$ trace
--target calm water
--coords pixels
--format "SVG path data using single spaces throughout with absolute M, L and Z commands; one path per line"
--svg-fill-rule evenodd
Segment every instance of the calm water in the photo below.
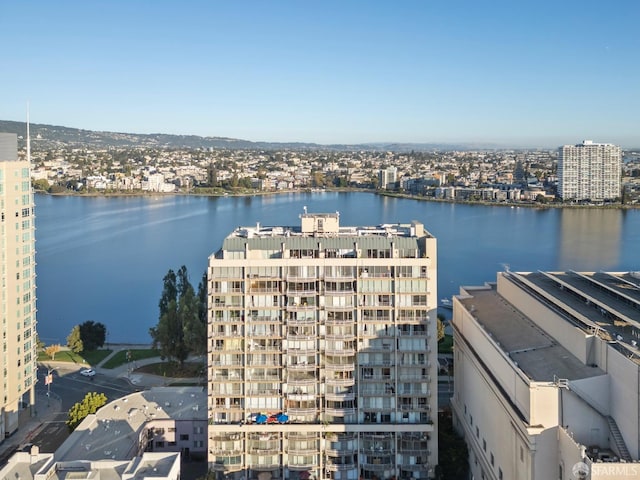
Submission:
M 341 225 L 363 225 L 420 220 L 438 240 L 439 299 L 457 293 L 459 285 L 475 285 L 494 280 L 496 272 L 507 264 L 515 271 L 548 270 L 640 270 L 640 211 L 532 209 L 457 205 L 387 198 L 365 193 L 301 193 L 274 196 L 209 198 L 180 196 L 127 198 L 36 197 L 38 326 L 39 335 L 46 342 L 64 342 L 73 325 L 89 320 L 100 321 L 108 327 L 108 342 L 149 342 L 148 329 L 156 324 L 162 280 L 168 269 L 186 265 L 195 288 L 206 268 L 207 257 L 219 248 L 224 237 L 237 225 L 297 225 L 305 204 L 310 212 L 341 212 Z

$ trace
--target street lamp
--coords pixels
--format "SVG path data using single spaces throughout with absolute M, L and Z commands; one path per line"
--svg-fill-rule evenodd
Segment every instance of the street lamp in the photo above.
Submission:
M 51 368 L 47 367 L 47 374 L 45 378 L 45 385 L 47 385 L 47 407 L 51 406 L 50 405 L 50 387 L 53 382 L 53 371 L 57 369 L 58 368 Z

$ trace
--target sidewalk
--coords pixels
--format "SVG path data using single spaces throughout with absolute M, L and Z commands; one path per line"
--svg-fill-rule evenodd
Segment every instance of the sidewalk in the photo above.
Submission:
M 4 463 L 9 456 L 17 449 L 21 446 L 30 442 L 45 425 L 45 424 L 54 420 L 57 414 L 61 413 L 61 399 L 56 395 L 52 393 L 48 403 L 47 396 L 42 392 L 36 392 L 34 417 L 32 415 L 26 423 L 22 423 L 16 432 L 10 437 L 5 439 L 0 445 L 0 464 Z M 23 415 L 29 415 L 29 411 L 23 411 Z

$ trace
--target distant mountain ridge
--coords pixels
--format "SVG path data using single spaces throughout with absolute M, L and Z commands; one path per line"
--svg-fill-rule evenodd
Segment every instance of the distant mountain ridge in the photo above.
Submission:
M 247 140 L 222 137 L 205 137 L 193 135 L 157 134 L 140 134 L 96 131 L 59 126 L 31 123 L 30 128 L 33 148 L 48 148 L 68 146 L 101 148 L 112 147 L 182 148 L 246 149 L 267 150 L 324 150 L 347 151 L 362 150 L 406 152 L 411 151 L 456 150 L 492 150 L 506 147 L 493 144 L 398 143 L 338 144 L 324 145 L 315 143 L 293 142 L 255 142 Z M 0 132 L 15 133 L 20 137 L 21 146 L 26 136 L 26 124 L 23 122 L 0 120 Z

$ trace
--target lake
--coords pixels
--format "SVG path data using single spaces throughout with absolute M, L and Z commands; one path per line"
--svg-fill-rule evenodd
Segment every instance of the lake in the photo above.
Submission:
M 385 197 L 369 193 L 318 192 L 246 197 L 198 197 L 192 196 L 116 197 L 36 196 L 36 236 L 38 331 L 42 341 L 66 343 L 66 337 L 74 325 L 90 320 L 103 322 L 108 328 L 108 342 L 148 343 L 148 330 L 157 323 L 162 280 L 167 271 L 186 265 L 195 289 L 206 268 L 208 256 L 219 249 L 225 236 L 238 225 L 297 225 L 304 206 L 312 213 L 340 211 L 341 225 L 371 225 L 419 220 L 438 240 L 438 299 L 458 293 L 459 285 L 476 285 L 495 280 L 496 272 L 508 267 L 515 271 L 549 270 L 612 271 L 640 270 L 640 210 L 590 209 L 540 209 L 449 204 Z

